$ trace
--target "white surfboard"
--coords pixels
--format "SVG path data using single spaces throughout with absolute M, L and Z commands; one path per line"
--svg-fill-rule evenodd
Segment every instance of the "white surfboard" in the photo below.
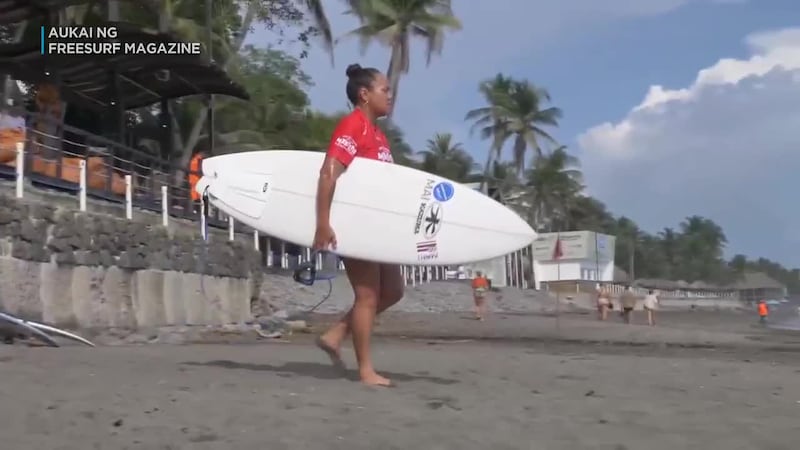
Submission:
M 59 328 L 44 324 L 32 321 L 26 321 L 27 325 L 31 326 L 50 335 L 58 336 L 78 342 L 86 345 L 92 347 L 96 347 L 96 345 L 90 341 L 78 335 Z
M 25 334 L 36 338 L 48 345 L 55 347 L 59 346 L 57 342 L 53 340 L 50 335 L 54 335 L 69 339 L 92 347 L 96 347 L 92 342 L 80 336 L 52 326 L 33 321 L 21 319 L 12 315 L 0 312 L 0 320 L 10 324 L 17 328 Z
M 23 334 L 29 337 L 33 337 L 52 347 L 59 347 L 58 343 L 47 334 L 34 326 L 28 321 L 0 312 L 0 320 L 11 325 L 22 334 Z
M 516 213 L 485 195 L 461 184 L 415 169 L 363 158 L 356 158 L 337 182 L 331 213 L 331 224 L 336 234 L 338 244 L 335 254 L 378 262 L 414 265 L 451 265 L 486 260 L 513 252 L 532 243 L 536 237 L 534 230 Z M 210 202 L 236 220 L 270 236 L 306 247 L 312 246 L 316 223 L 315 205 L 318 176 L 325 154 L 311 151 L 269 150 L 222 155 L 205 159 L 202 165 L 203 175 L 195 187 L 198 192 L 207 194 Z

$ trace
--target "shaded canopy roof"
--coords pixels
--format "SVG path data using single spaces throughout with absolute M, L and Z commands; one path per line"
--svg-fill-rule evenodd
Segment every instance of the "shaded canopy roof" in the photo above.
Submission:
M 232 81 L 222 69 L 206 60 L 200 55 L 92 55 L 41 55 L 40 42 L 23 42 L 12 44 L 0 45 L 0 73 L 6 73 L 17 79 L 33 83 L 49 82 L 60 83 L 60 89 L 66 99 L 94 109 L 104 109 L 119 100 L 127 110 L 157 103 L 163 98 L 174 98 L 202 94 L 220 94 L 248 100 L 249 96 L 242 86 Z M 180 42 L 174 35 L 144 30 L 130 24 L 109 22 L 105 25 L 117 26 L 119 42 L 163 43 Z M 113 71 L 120 77 L 120 96 L 113 98 Z
M 785 289 L 784 285 L 770 277 L 766 274 L 762 272 L 746 272 L 742 274 L 742 278 L 734 284 L 735 288 L 740 290 L 753 289 Z
M 10 24 L 45 15 L 50 11 L 79 4 L 85 3 L 87 0 L 0 0 L 0 24 Z
M 705 290 L 724 290 L 728 291 L 739 290 L 762 289 L 774 289 L 778 290 L 785 289 L 784 285 L 761 272 L 745 272 L 740 279 L 730 285 L 722 286 L 700 281 L 696 281 L 690 284 L 682 280 L 677 281 L 656 279 L 636 279 L 636 285 L 649 288 L 666 290 L 681 289 L 687 289 L 700 291 Z
M 0 25 L 10 24 L 38 17 L 44 17 L 50 12 L 71 6 L 88 3 L 90 0 L 0 0 Z M 156 5 L 150 0 L 127 0 L 148 8 L 157 11 Z

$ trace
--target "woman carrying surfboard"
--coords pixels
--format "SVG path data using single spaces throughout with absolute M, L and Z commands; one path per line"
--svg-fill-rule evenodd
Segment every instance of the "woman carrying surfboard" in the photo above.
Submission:
M 332 136 L 319 176 L 316 204 L 316 229 L 313 246 L 317 250 L 331 250 L 336 248 L 336 235 L 330 224 L 330 212 L 337 180 L 343 174 L 354 158 L 361 157 L 392 163 L 393 159 L 387 139 L 376 123 L 377 119 L 384 116 L 390 111 L 392 96 L 387 78 L 375 68 L 363 68 L 357 64 L 351 64 L 346 71 L 348 79 L 346 87 L 347 97 L 355 108 L 339 122 Z M 348 333 L 352 333 L 354 347 L 359 368 L 360 379 L 365 384 L 379 386 L 391 386 L 391 381 L 375 372 L 370 353 L 370 341 L 374 320 L 377 315 L 399 301 L 403 295 L 403 282 L 399 266 L 349 258 L 343 258 L 348 278 L 354 290 L 355 300 L 349 312 L 317 339 L 317 345 L 327 353 L 336 367 L 344 368 L 340 353 L 341 345 Z

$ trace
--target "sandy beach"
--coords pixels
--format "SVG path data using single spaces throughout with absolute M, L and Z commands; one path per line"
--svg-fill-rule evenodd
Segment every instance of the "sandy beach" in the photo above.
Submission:
M 708 313 L 686 317 L 664 315 L 664 327 L 597 323 L 586 314 L 559 318 L 559 330 L 552 329 L 555 318 L 542 315 L 495 315 L 480 323 L 459 314 L 396 314 L 383 316 L 377 332 L 376 364 L 398 384 L 392 389 L 367 388 L 354 381 L 355 373 L 338 374 L 328 366 L 326 358 L 311 345 L 312 334 L 297 334 L 285 340 L 233 345 L 154 345 L 87 348 L 71 346 L 58 349 L 0 346 L 2 448 L 47 449 L 398 449 L 419 448 L 444 449 L 794 449 L 800 432 L 800 344 L 796 335 L 753 327 L 751 317 L 714 321 Z M 692 319 L 707 323 L 705 334 L 692 333 Z M 345 351 L 349 365 L 355 364 L 349 346 Z M 318 327 L 333 317 L 317 316 Z

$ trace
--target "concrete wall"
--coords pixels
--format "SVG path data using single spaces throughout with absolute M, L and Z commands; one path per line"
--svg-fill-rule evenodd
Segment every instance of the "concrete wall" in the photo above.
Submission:
M 195 224 L 175 222 L 168 228 L 160 226 L 160 216 L 138 211 L 133 220 L 99 212 L 77 212 L 75 207 L 56 200 L 46 201 L 48 194 L 29 195 L 26 191 L 26 199 L 20 200 L 0 194 L 0 308 L 10 313 L 69 327 L 149 327 L 165 325 L 240 323 L 251 319 L 251 302 L 258 294 L 263 277 L 259 253 L 253 249 L 252 236 L 240 236 L 232 242 L 227 239 L 227 232 L 213 232 L 208 243 L 202 240 Z

